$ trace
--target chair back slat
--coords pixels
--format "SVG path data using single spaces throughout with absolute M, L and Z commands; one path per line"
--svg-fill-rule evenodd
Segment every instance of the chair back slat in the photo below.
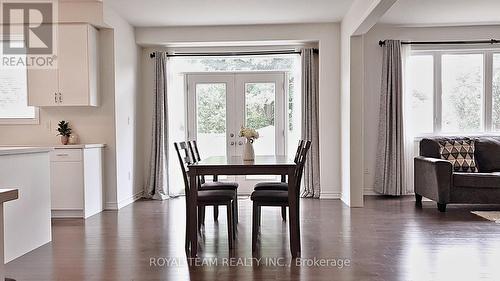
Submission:
M 190 185 L 189 187 L 188 169 L 188 165 L 189 165 L 195 162 L 193 160 L 192 162 L 192 157 L 187 144 L 186 142 L 175 142 L 174 145 L 178 158 L 182 173 L 185 187 L 185 193 L 187 198 L 187 195 L 188 197 Z
M 297 164 L 303 148 L 304 144 L 304 140 L 299 140 L 299 142 L 296 152 L 294 159 L 294 162 Z
M 312 141 L 309 140 L 305 141 L 301 141 L 302 145 L 300 154 L 298 158 L 296 172 L 295 171 L 296 183 L 296 189 L 297 193 L 300 192 L 300 188 L 304 167 L 308 152 L 311 146 L 311 142 Z
M 189 147 L 193 157 L 193 159 L 195 162 L 196 163 L 200 161 L 201 161 L 201 159 L 196 140 L 192 140 L 188 142 Z
M 196 140 L 190 140 L 192 141 L 188 141 L 189 150 L 190 150 L 194 163 L 197 163 L 202 160 L 201 159 Z M 205 183 L 205 177 L 206 176 L 202 175 L 198 177 L 200 185 Z

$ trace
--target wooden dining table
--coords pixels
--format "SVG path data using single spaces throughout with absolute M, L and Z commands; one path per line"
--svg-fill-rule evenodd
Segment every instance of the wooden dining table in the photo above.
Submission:
M 289 220 L 289 226 L 290 248 L 292 257 L 295 258 L 299 256 L 301 249 L 300 235 L 299 206 L 299 193 L 295 181 L 295 175 L 296 164 L 286 156 L 256 156 L 253 161 L 245 161 L 239 156 L 230 157 L 214 156 L 200 161 L 194 164 L 188 165 L 188 171 L 190 187 L 198 187 L 198 181 L 201 175 L 286 175 L 288 179 Z M 198 188 L 190 188 L 188 199 L 187 214 L 189 217 L 188 236 L 190 247 L 190 255 L 193 257 L 197 256 L 198 244 L 198 221 L 196 208 Z

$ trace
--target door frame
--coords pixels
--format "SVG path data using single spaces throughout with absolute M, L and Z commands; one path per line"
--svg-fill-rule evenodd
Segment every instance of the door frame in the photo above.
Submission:
M 245 83 L 276 83 L 275 94 L 275 155 L 286 155 L 287 151 L 287 140 L 288 134 L 287 125 L 289 121 L 287 108 L 288 102 L 288 86 L 287 88 L 288 74 L 284 71 L 257 71 L 253 72 L 194 72 L 184 73 L 186 106 L 187 106 L 185 119 L 187 126 L 186 131 L 187 139 L 197 139 L 197 131 L 196 127 L 197 121 L 195 88 L 198 83 L 226 83 L 226 155 L 229 157 L 243 154 L 244 144 L 243 138 L 238 137 L 239 129 L 242 124 L 239 124 L 240 121 L 245 122 Z M 240 183 L 240 194 L 250 194 L 253 188 L 256 183 L 266 179 L 247 179 L 244 177 L 228 177 L 228 180 L 234 181 L 235 180 Z M 234 134 L 233 138 L 230 134 Z M 234 141 L 234 145 L 230 144 Z
M 283 142 L 275 142 L 275 151 L 276 155 L 286 155 L 288 131 L 286 127 L 289 121 L 287 110 L 288 96 L 288 87 L 285 86 L 288 79 L 288 74 L 284 71 L 248 71 L 244 72 L 189 72 L 183 73 L 184 77 L 186 106 L 187 106 L 185 119 L 187 124 L 186 131 L 186 139 L 196 139 L 196 112 L 192 112 L 196 107 L 196 98 L 190 95 L 190 89 L 194 88 L 196 83 L 226 83 L 226 104 L 237 105 L 245 105 L 245 101 L 239 99 L 244 98 L 244 95 L 231 95 L 237 90 L 238 86 L 243 86 L 245 80 L 237 78 L 239 77 L 255 78 L 251 81 L 266 83 L 267 82 L 275 82 L 275 79 L 262 79 L 258 76 L 270 75 L 281 79 L 283 98 L 276 98 L 276 115 L 281 114 L 283 118 L 276 119 L 276 138 L 281 134 Z M 239 139 L 237 136 L 241 124 L 236 124 L 238 120 L 245 120 L 244 111 L 238 111 L 236 106 L 230 109 L 226 107 L 226 139 L 228 142 L 232 138 L 229 134 L 234 133 L 235 146 L 239 146 L 233 153 L 228 145 L 226 152 L 228 157 L 242 152 L 243 146 L 238 144 Z M 196 82 L 188 77 L 197 77 Z M 234 116 L 234 120 L 230 120 L 230 116 Z M 235 111 L 230 114 L 231 109 Z M 232 79 L 228 79 L 231 75 Z M 234 132 L 230 131 L 234 128 Z M 275 91 L 278 92 L 278 87 Z

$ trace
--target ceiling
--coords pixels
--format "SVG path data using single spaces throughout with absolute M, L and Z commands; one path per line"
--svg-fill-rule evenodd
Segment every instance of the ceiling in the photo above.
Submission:
M 339 22 L 354 0 L 105 0 L 109 5 L 119 14 L 134 26 L 177 26 L 200 25 L 225 25 L 260 24 L 296 23 L 331 22 Z
M 491 24 L 496 24 L 500 23 L 500 0 L 398 0 L 382 18 L 380 22 L 388 24 L 413 25 L 418 26 L 447 25 L 468 25 Z

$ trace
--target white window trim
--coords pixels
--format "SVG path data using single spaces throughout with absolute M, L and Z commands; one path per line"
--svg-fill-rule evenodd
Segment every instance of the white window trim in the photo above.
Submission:
M 496 48 L 465 46 L 453 46 L 448 48 L 430 49 L 412 49 L 411 56 L 420 55 L 429 55 L 433 56 L 433 78 L 434 82 L 433 89 L 433 100 L 434 98 L 433 112 L 434 116 L 433 121 L 433 133 L 421 134 L 415 137 L 418 139 L 435 135 L 451 136 L 456 135 L 469 135 L 473 136 L 494 135 L 500 135 L 500 131 L 494 131 L 492 119 L 493 71 L 493 58 L 494 54 L 500 54 L 500 49 Z M 442 132 L 442 67 L 442 56 L 450 54 L 483 54 L 483 107 L 482 126 L 481 131 L 468 133 L 462 132 Z
M 34 112 L 35 114 L 34 118 L 1 118 L 0 116 L 0 125 L 36 125 L 40 124 L 40 120 L 39 118 L 40 114 L 39 109 L 38 107 L 34 107 Z M 20 35 L 9 35 L 11 36 L 11 40 L 20 41 L 24 43 L 24 38 Z M 2 36 L 0 36 L 0 41 L 2 45 L 3 43 Z M 26 69 L 26 73 L 28 71 L 27 67 Z M 28 91 L 27 90 L 26 95 L 28 95 Z M 28 81 L 25 82 L 28 83 Z M 28 96 L 27 99 L 28 101 Z
M 40 120 L 39 115 L 40 117 L 39 108 L 37 107 L 34 108 L 35 112 L 35 117 L 33 118 L 0 118 L 0 125 L 36 125 L 40 124 Z

